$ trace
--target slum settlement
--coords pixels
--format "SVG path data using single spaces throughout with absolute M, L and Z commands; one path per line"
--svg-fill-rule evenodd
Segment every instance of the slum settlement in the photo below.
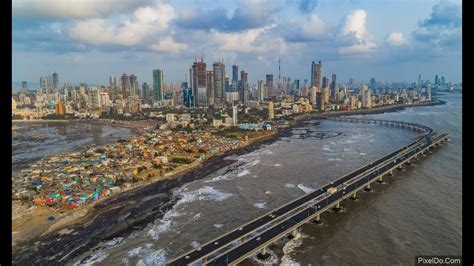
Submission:
M 118 143 L 97 148 L 90 148 L 84 151 L 42 160 L 33 165 L 28 169 L 20 171 L 17 177 L 13 177 L 13 199 L 22 201 L 30 205 L 41 206 L 45 205 L 55 208 L 73 209 L 88 203 L 121 191 L 126 188 L 132 187 L 138 183 L 142 183 L 171 175 L 181 170 L 186 169 L 199 163 L 214 155 L 242 147 L 248 144 L 248 141 L 235 139 L 216 135 L 204 130 L 195 130 L 192 132 L 152 131 L 133 137 L 128 140 L 120 140 Z

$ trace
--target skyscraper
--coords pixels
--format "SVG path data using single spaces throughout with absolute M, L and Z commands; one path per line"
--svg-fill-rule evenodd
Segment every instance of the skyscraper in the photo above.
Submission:
M 319 89 L 321 89 L 321 83 L 322 65 L 320 60 L 318 63 L 319 64 L 315 64 L 314 60 L 312 63 L 311 70 L 311 87 L 315 86 L 316 87 Z
M 53 87 L 52 76 L 50 75 L 46 75 L 48 76 L 44 76 L 40 77 L 40 85 L 42 92 L 42 93 L 46 94 L 47 93 L 51 93 L 53 89 Z
M 336 74 L 332 74 L 330 87 L 331 97 L 334 100 L 336 97 Z
M 121 80 L 122 94 L 124 99 L 128 97 L 130 92 L 130 89 L 129 78 L 125 73 L 121 76 Z
M 201 62 L 195 61 L 191 68 L 191 82 L 192 94 L 194 98 L 195 104 L 194 106 L 205 106 L 207 103 L 207 78 L 206 63 L 203 62 L 203 57 L 201 57 Z M 214 75 L 215 78 L 215 72 Z
M 22 88 L 23 90 L 27 90 L 28 88 L 27 81 L 22 81 Z
M 243 70 L 241 72 L 241 78 L 239 92 L 239 100 L 244 103 L 246 103 L 248 99 L 248 86 L 249 88 L 248 81 L 248 73 Z
M 238 82 L 238 76 L 239 72 L 238 71 L 238 67 L 237 65 L 233 65 L 232 68 L 232 81 L 235 81 L 236 85 Z
M 57 91 L 58 89 L 59 80 L 58 77 L 58 72 L 57 74 L 56 72 L 52 74 L 53 90 Z
M 162 69 L 157 69 L 153 70 L 153 98 L 154 102 L 158 102 L 164 100 L 164 74 Z
M 129 78 L 130 78 L 130 96 L 134 96 L 138 95 L 138 85 L 137 76 L 133 74 L 131 74 Z
M 326 76 L 324 76 L 322 80 L 322 88 L 326 88 L 329 84 L 328 85 L 328 80 Z
M 142 85 L 141 98 L 145 100 L 151 99 L 152 97 L 151 98 L 152 93 L 150 92 L 152 92 L 150 87 L 148 83 L 147 85 L 147 82 L 143 83 Z
M 417 87 L 420 88 L 421 88 L 421 79 L 422 75 L 420 74 L 419 73 Z
M 265 88 L 263 80 L 258 80 L 257 83 L 258 99 L 259 101 L 263 101 L 265 97 Z
M 273 96 L 273 74 L 267 74 L 266 77 L 266 84 L 265 84 L 267 88 L 267 95 L 265 96 Z
M 213 64 L 214 78 L 214 95 L 215 103 L 222 103 L 224 102 L 224 98 L 225 78 L 225 66 L 223 62 L 224 61 L 218 61 Z
M 207 71 L 207 105 L 214 105 L 215 101 L 214 102 L 215 98 L 214 81 L 214 71 Z

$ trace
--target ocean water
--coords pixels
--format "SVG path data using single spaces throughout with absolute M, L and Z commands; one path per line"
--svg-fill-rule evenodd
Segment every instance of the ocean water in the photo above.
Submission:
M 92 124 L 73 122 L 64 122 L 56 121 L 52 122 L 14 121 L 12 124 L 12 176 L 15 176 L 18 171 L 27 167 L 31 164 L 40 159 L 78 151 L 89 145 L 101 145 L 114 142 L 121 138 L 128 138 L 135 134 L 131 129 L 100 124 Z

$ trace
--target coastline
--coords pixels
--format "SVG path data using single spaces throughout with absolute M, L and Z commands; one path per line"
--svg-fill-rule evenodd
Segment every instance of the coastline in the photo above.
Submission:
M 30 242 L 50 242 L 59 237 L 63 238 L 73 228 L 82 228 L 85 224 L 89 225 L 92 231 L 99 231 L 103 230 L 112 231 L 114 235 L 121 235 L 130 233 L 138 227 L 144 227 L 151 221 L 162 217 L 166 211 L 172 207 L 176 201 L 172 196 L 172 189 L 202 178 L 234 162 L 225 158 L 232 155 L 241 155 L 257 149 L 262 145 L 270 143 L 285 135 L 289 134 L 291 130 L 280 130 L 270 135 L 261 137 L 240 148 L 213 156 L 202 162 L 196 161 L 179 169 L 148 181 L 144 181 L 132 187 L 123 189 L 118 193 L 101 199 L 72 211 L 61 210 L 57 211 L 46 207 L 35 207 L 27 212 L 21 217 L 12 220 L 12 246 L 14 253 L 33 252 L 28 246 Z M 114 210 L 124 203 L 142 197 L 151 196 L 148 194 L 154 194 L 158 192 L 167 195 L 157 199 L 156 205 L 160 207 L 159 212 L 148 217 L 136 217 L 133 229 L 126 226 L 113 225 L 114 229 L 93 225 L 101 221 L 96 220 L 98 216 L 104 215 L 111 218 L 117 215 Z M 55 221 L 51 222 L 46 219 L 51 215 L 56 217 Z M 89 244 L 97 244 L 99 240 Z M 36 256 L 41 256 L 41 251 Z M 90 235 L 87 231 L 84 235 Z M 27 261 L 33 263 L 28 258 Z M 130 220 L 125 222 L 129 224 Z
M 421 105 L 407 105 L 359 110 L 350 112 L 341 112 L 321 114 L 307 114 L 298 116 L 287 128 L 279 128 L 277 132 L 272 135 L 253 140 L 249 144 L 234 150 L 213 156 L 204 161 L 189 165 L 165 176 L 125 189 L 118 193 L 90 204 L 64 216 L 59 215 L 54 223 L 46 221 L 47 216 L 56 214 L 49 212 L 44 213 L 44 208 L 36 208 L 34 212 L 29 212 L 28 223 L 25 231 L 19 229 L 15 233 L 12 226 L 12 237 L 17 240 L 12 243 L 14 261 L 18 263 L 42 263 L 49 257 L 63 256 L 65 252 L 71 252 L 66 255 L 68 261 L 95 246 L 99 242 L 117 237 L 126 237 L 134 231 L 145 228 L 149 223 L 161 218 L 168 210 L 172 208 L 178 199 L 174 198 L 172 190 L 185 184 L 202 178 L 236 161 L 224 158 L 233 155 L 241 155 L 258 149 L 263 145 L 271 143 L 282 137 L 291 135 L 292 128 L 297 127 L 306 120 L 319 116 L 372 114 L 377 113 L 394 112 L 409 107 L 444 104 L 440 101 Z M 119 208 L 134 203 L 156 194 L 163 195 L 150 201 L 155 207 L 141 205 L 133 208 L 137 213 L 126 220 L 119 220 L 122 215 Z M 74 244 L 81 248 L 66 248 L 60 243 Z M 38 248 L 32 248 L 29 243 L 44 243 Z M 143 218 L 143 213 L 147 213 L 149 215 Z M 38 226 L 35 222 L 41 222 Z M 105 223 L 103 219 L 109 220 Z

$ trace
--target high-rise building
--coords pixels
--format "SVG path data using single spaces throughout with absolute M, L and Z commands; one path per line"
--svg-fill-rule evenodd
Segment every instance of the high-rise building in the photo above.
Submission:
M 121 77 L 121 92 L 123 96 L 124 99 L 128 97 L 130 92 L 130 88 L 129 77 L 124 73 Z
M 233 126 L 237 126 L 238 120 L 237 115 L 238 113 L 237 106 L 233 106 L 232 108 L 233 112 L 232 123 Z
M 238 71 L 238 67 L 237 65 L 233 65 L 232 68 L 232 81 L 235 81 L 235 84 L 239 83 L 238 82 L 238 76 L 239 72 Z
M 321 89 L 322 84 L 321 83 L 322 65 L 320 60 L 317 65 L 313 60 L 311 67 L 311 87 L 315 86 L 316 87 L 319 89 Z
M 47 94 L 52 92 L 53 88 L 52 76 L 50 75 L 46 75 L 48 76 L 44 76 L 40 77 L 40 85 L 42 93 Z
M 141 98 L 147 100 L 152 99 L 152 91 L 148 83 L 147 85 L 147 82 L 144 82 L 142 85 Z
M 437 73 L 435 76 L 435 83 L 433 84 L 438 85 L 439 85 L 439 81 Z
M 265 92 L 265 88 L 263 80 L 258 80 L 257 82 L 258 98 L 259 101 L 264 101 L 265 95 L 266 95 Z
M 266 84 L 265 84 L 267 88 L 267 95 L 265 96 L 273 96 L 273 74 L 267 74 L 266 77 Z
M 269 114 L 268 117 L 269 120 L 273 120 L 274 118 L 274 106 L 273 102 L 269 102 L 268 105 Z
M 164 100 L 164 77 L 163 70 L 161 69 L 156 69 L 154 70 L 153 71 L 153 100 L 154 102 L 158 102 Z
M 53 90 L 56 91 L 58 90 L 58 86 L 59 82 L 58 73 L 56 73 L 56 72 L 52 74 Z
M 99 92 L 97 88 L 98 87 L 92 87 L 89 91 L 89 98 L 88 96 L 89 102 L 89 107 L 92 109 L 96 109 L 101 107 L 100 105 L 100 101 Z
M 417 88 L 420 89 L 421 87 L 421 79 L 422 75 L 420 73 L 418 77 Z
M 318 110 L 323 111 L 325 110 L 325 108 L 324 93 L 322 92 L 316 92 L 316 105 Z
M 186 87 L 184 87 L 183 90 L 183 104 L 184 106 L 189 108 L 190 107 L 194 107 L 195 102 L 194 98 L 192 94 L 192 88 Z
M 138 95 L 138 83 L 137 76 L 133 74 L 131 74 L 129 78 L 130 80 L 129 87 L 130 85 L 130 91 L 129 95 L 131 96 L 135 96 Z
M 330 90 L 331 94 L 331 98 L 334 100 L 336 97 L 337 92 L 336 91 L 336 74 L 332 74 L 331 79 Z
M 246 103 L 247 100 L 248 102 L 248 92 L 249 88 L 248 79 L 248 73 L 243 70 L 241 72 L 241 76 L 239 92 L 239 98 L 240 102 Z
M 109 78 L 109 85 L 111 88 L 116 87 L 117 83 L 116 85 L 116 77 L 113 75 L 112 74 Z
M 224 101 L 225 77 L 225 66 L 223 62 L 224 61 L 218 61 L 213 64 L 214 78 L 214 95 L 215 103 L 223 103 Z
M 431 98 L 431 91 L 432 87 L 431 89 L 431 84 L 428 84 L 427 87 L 427 97 L 428 101 L 429 101 L 433 100 Z
M 207 103 L 207 78 L 206 63 L 203 62 L 203 57 L 201 57 L 201 62 L 195 61 L 191 68 L 190 72 L 191 80 L 191 87 L 192 87 L 195 104 L 195 106 L 205 106 Z M 215 79 L 215 72 L 214 77 Z
M 214 71 L 207 71 L 207 105 L 214 105 L 215 101 L 215 97 L 214 80 Z
M 318 91 L 318 88 L 314 86 L 312 87 L 311 88 L 311 102 L 315 107 L 316 105 L 316 95 Z
M 329 86 L 328 82 L 328 78 L 324 76 L 322 79 L 322 88 L 325 88 Z
M 28 88 L 27 81 L 22 81 L 22 90 L 27 90 Z
M 363 84 L 362 85 L 361 89 L 362 93 L 362 107 L 367 108 L 372 108 L 372 103 L 371 90 L 367 88 L 367 85 Z

